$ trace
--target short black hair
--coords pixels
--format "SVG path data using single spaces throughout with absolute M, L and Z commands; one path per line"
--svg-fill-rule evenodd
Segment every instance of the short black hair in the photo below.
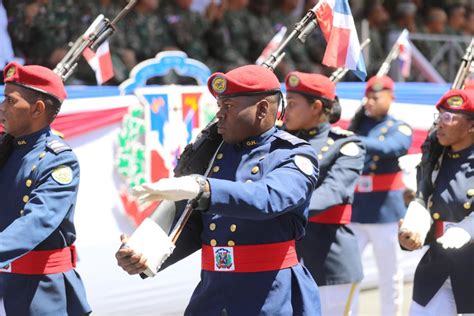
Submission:
M 56 117 L 60 110 L 62 102 L 57 98 L 46 93 L 41 92 L 36 90 L 30 89 L 27 87 L 21 86 L 23 89 L 22 95 L 28 102 L 32 104 L 38 100 L 42 100 L 46 106 L 45 108 L 49 123 L 51 123 Z

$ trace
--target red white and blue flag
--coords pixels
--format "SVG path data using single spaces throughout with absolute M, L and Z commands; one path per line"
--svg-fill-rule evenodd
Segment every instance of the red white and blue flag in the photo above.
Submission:
M 91 49 L 87 48 L 83 51 L 83 55 L 86 60 L 94 71 L 96 76 L 97 83 L 100 85 L 112 78 L 114 75 L 111 53 L 110 52 L 108 41 L 106 41 L 98 47 L 96 52 L 93 52 Z
M 404 29 L 398 38 L 397 42 L 399 49 L 399 56 L 398 54 L 400 72 L 404 78 L 408 78 L 410 75 L 412 52 L 411 45 L 409 39 L 409 34 L 408 30 Z
M 330 67 L 340 68 L 344 68 L 352 70 L 356 76 L 363 80 L 366 78 L 366 69 L 362 54 L 358 37 L 348 0 L 326 0 L 317 6 L 315 13 L 318 24 L 327 42 L 327 46 L 322 63 Z

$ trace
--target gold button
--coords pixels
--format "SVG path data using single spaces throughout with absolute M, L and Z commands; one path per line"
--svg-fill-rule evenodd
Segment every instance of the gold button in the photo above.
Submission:
M 380 157 L 378 155 L 374 155 L 372 158 L 372 160 L 376 162 L 380 160 Z
M 212 170 L 214 173 L 218 172 L 220 169 L 220 167 L 218 166 L 214 166 Z
M 24 214 L 24 210 L 20 210 L 19 214 L 20 212 L 20 216 L 23 216 Z
M 216 224 L 215 223 L 211 223 L 209 226 L 209 228 L 212 232 L 213 231 L 216 229 Z
M 259 168 L 258 166 L 255 166 L 251 169 L 251 173 L 254 174 L 258 173 L 260 169 Z
M 327 144 L 329 145 L 333 145 L 334 144 L 334 140 L 332 138 L 328 138 L 327 140 Z
M 434 220 L 438 220 L 440 218 L 440 214 L 436 212 L 432 214 L 432 216 Z
M 474 196 L 474 189 L 470 189 L 467 191 L 467 195 L 471 197 Z
M 26 187 L 31 187 L 32 183 L 32 180 L 31 179 L 27 179 L 25 185 L 26 183 Z
M 47 153 L 44 152 L 40 153 L 39 158 L 42 159 L 46 154 Z
M 238 227 L 234 224 L 230 225 L 230 230 L 231 232 L 235 232 L 237 228 Z
M 389 122 L 388 120 L 386 124 L 388 124 L 386 125 L 390 127 L 394 125 L 394 122 L 392 120 L 389 120 Z
M 235 242 L 231 240 L 230 239 L 227 243 L 227 245 L 233 247 L 231 246 L 235 246 Z
M 323 155 L 319 154 L 318 157 L 319 160 L 322 160 L 323 159 Z
M 383 133 L 385 133 L 389 130 L 385 127 L 383 127 L 383 129 L 382 127 L 380 131 Z
M 329 147 L 327 146 L 325 146 L 320 149 L 322 150 L 320 151 L 325 152 L 329 150 Z
M 371 170 L 376 170 L 377 169 L 377 165 L 375 164 L 371 164 L 370 167 Z
M 382 135 L 381 135 L 378 137 L 379 141 L 384 141 L 385 137 Z
M 223 154 L 221 153 L 219 153 L 216 157 L 216 159 L 220 160 L 221 159 L 223 158 Z
M 213 238 L 210 242 L 211 247 L 212 246 L 216 246 L 217 245 L 217 241 L 214 239 Z
M 465 202 L 467 203 L 463 203 L 465 204 L 463 205 L 466 210 L 470 209 L 471 207 L 471 203 L 469 202 Z
M 36 165 L 33 165 L 31 169 L 33 172 L 36 168 Z
M 24 203 L 27 203 L 29 200 L 29 196 L 28 195 L 24 195 L 22 200 L 23 200 Z

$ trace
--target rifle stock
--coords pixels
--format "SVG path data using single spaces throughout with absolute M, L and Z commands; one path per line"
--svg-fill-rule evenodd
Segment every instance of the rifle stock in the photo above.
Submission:
M 65 81 L 70 77 L 77 67 L 78 60 L 80 59 L 85 49 L 89 48 L 94 51 L 115 32 L 115 26 L 117 22 L 129 13 L 138 0 L 130 0 L 126 6 L 119 12 L 112 22 L 101 14 L 96 18 L 83 35 L 80 36 L 72 45 L 70 44 L 71 47 L 63 58 L 54 69 L 54 72 L 60 76 L 63 81 Z
M 283 51 L 293 38 L 297 36 L 303 43 L 307 36 L 318 25 L 315 18 L 317 9 L 326 1 L 320 0 L 314 7 L 308 11 L 304 17 L 296 24 L 294 29 L 282 42 L 275 50 L 261 65 L 273 70 L 276 68 L 283 58 L 285 54 Z

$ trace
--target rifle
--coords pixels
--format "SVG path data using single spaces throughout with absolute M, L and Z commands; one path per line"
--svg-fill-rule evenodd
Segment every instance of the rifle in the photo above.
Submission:
M 339 68 L 333 72 L 329 78 L 332 82 L 337 83 L 346 75 L 349 70 L 350 69 L 344 68 Z M 361 45 L 360 50 L 361 48 L 361 52 L 370 42 L 370 38 L 367 38 Z
M 404 29 L 396 40 L 387 56 L 379 69 L 376 74 L 377 77 L 381 77 L 387 75 L 390 69 L 392 61 L 397 58 L 400 53 L 400 45 L 399 41 L 402 36 L 406 36 L 408 34 L 408 30 Z M 361 104 L 359 108 L 356 112 L 350 124 L 348 130 L 355 132 L 360 126 L 365 115 L 364 105 L 365 105 L 368 99 L 364 96 L 361 101 Z
M 438 141 L 436 136 L 437 128 L 435 122 L 431 127 L 426 138 L 421 147 L 422 151 L 422 157 L 417 169 L 417 186 L 416 199 L 422 206 L 426 207 L 428 199 L 431 195 L 433 191 L 433 183 L 431 177 L 434 168 L 443 152 L 444 148 Z M 451 90 L 456 89 L 463 89 L 466 80 L 470 75 L 472 70 L 471 68 L 474 58 L 474 39 L 472 39 L 465 52 L 464 56 L 463 56 L 456 76 L 451 86 Z
M 462 57 L 461 64 L 459 68 L 455 78 L 452 84 L 451 89 L 463 89 L 465 84 L 466 79 L 470 76 L 471 71 L 471 67 L 474 59 L 474 37 L 466 49 L 464 56 Z
M 71 47 L 63 58 L 58 64 L 53 71 L 60 76 L 63 81 L 67 80 L 77 68 L 78 61 L 81 57 L 83 52 L 88 48 L 95 52 L 100 45 L 111 36 L 112 36 L 116 29 L 117 22 L 130 12 L 134 5 L 136 4 L 137 0 L 130 0 L 127 5 L 123 8 L 113 20 L 112 22 L 101 14 L 96 18 L 83 35 L 82 35 L 73 43 L 69 44 Z
M 282 50 L 284 50 L 291 40 L 297 36 L 300 41 L 304 43 L 309 33 L 313 31 L 317 25 L 316 18 L 316 12 L 319 8 L 325 1 L 321 0 L 314 7 L 310 9 L 302 19 L 296 24 L 294 29 L 280 44 L 275 50 L 261 65 L 270 69 L 275 69 L 284 57 L 286 53 Z

